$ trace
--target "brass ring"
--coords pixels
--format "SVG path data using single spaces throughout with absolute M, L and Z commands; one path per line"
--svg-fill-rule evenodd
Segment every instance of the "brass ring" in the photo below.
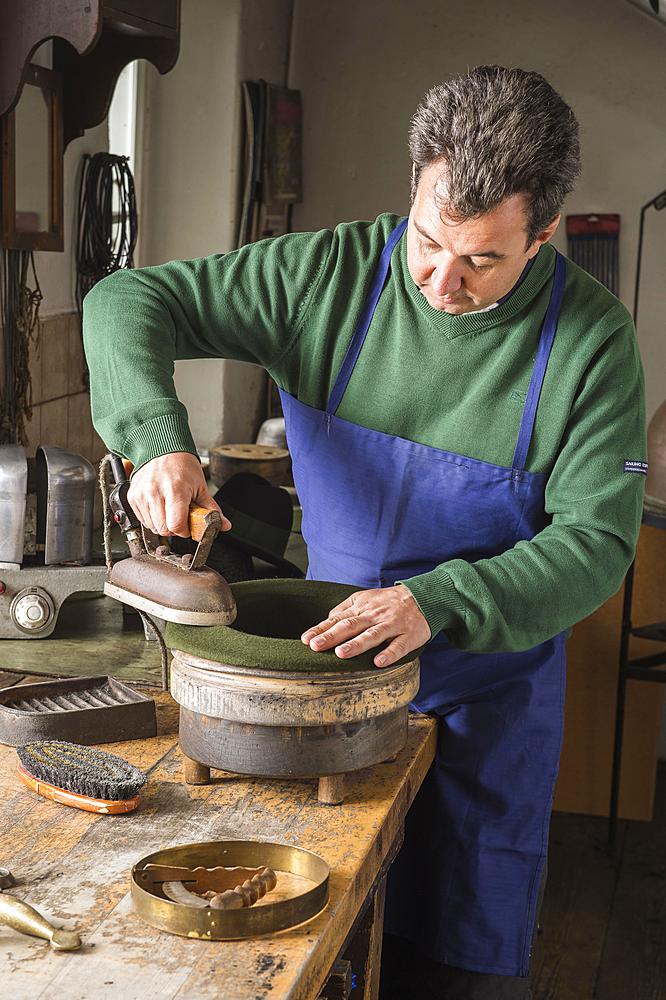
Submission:
M 287 845 L 257 841 L 220 841 L 180 845 L 155 852 L 143 858 L 133 866 L 131 874 L 131 893 L 135 912 L 155 928 L 186 937 L 207 940 L 228 940 L 248 938 L 272 933 L 295 926 L 319 913 L 327 905 L 330 870 L 325 861 L 313 852 Z M 195 867 L 268 867 L 310 879 L 316 885 L 299 895 L 272 903 L 235 910 L 216 910 L 182 904 L 166 898 L 156 886 L 146 887 L 147 878 L 141 872 L 149 864 Z

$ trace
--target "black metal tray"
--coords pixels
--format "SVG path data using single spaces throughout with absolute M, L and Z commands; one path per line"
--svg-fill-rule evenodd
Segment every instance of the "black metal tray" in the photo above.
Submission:
M 156 717 L 154 700 L 136 691 L 109 675 L 60 680 L 51 680 L 36 684 L 20 685 L 0 690 L 0 743 L 17 746 L 39 739 L 65 740 L 86 745 L 100 744 L 156 736 Z

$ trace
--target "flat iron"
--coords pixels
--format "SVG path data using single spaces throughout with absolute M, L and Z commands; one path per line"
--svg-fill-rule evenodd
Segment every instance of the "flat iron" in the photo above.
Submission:
M 201 626 L 228 625 L 236 619 L 236 604 L 228 582 L 213 569 L 205 565 L 213 542 L 221 526 L 219 511 L 192 505 L 189 511 L 189 527 L 191 538 L 198 543 L 195 553 L 175 554 L 166 542 L 140 523 L 127 499 L 129 485 L 122 459 L 110 454 L 104 461 L 110 465 L 116 483 L 108 496 L 107 516 L 123 531 L 131 558 L 122 559 L 111 566 L 103 589 L 106 595 L 147 614 L 175 623 Z M 104 472 L 101 478 L 104 493 Z

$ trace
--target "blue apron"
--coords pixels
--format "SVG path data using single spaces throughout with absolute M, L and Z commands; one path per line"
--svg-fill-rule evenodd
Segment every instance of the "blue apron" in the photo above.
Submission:
M 563 634 L 519 653 L 470 653 L 457 650 L 441 632 L 427 646 L 421 656 L 421 687 L 412 707 L 439 716 L 437 757 L 407 817 L 404 845 L 389 874 L 385 929 L 412 941 L 435 961 L 487 973 L 520 976 L 528 975 L 538 893 L 545 863 L 550 813 L 562 737 L 565 659 Z M 308 546 L 310 578 L 350 583 L 364 589 L 390 586 L 457 557 L 472 562 L 500 554 L 538 533 L 549 522 L 544 508 L 545 474 L 525 471 L 542 382 L 557 326 L 566 275 L 565 259 L 557 254 L 552 290 L 520 426 L 512 467 L 504 468 L 367 428 L 336 416 L 390 270 L 391 254 L 407 226 L 404 219 L 389 237 L 325 411 L 314 409 L 281 390 L 296 488 L 303 507 L 303 534 Z

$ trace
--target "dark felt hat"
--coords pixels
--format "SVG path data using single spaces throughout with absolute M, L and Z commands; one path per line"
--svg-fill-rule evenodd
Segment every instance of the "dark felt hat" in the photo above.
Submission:
M 293 506 L 291 497 L 286 490 L 272 485 L 261 476 L 251 473 L 238 473 L 225 482 L 213 497 L 232 524 L 232 529 L 221 536 L 221 541 L 231 540 L 237 547 L 253 556 L 257 556 L 277 568 L 283 577 L 301 578 L 305 575 L 300 568 L 283 557 L 289 540 L 293 522 Z

